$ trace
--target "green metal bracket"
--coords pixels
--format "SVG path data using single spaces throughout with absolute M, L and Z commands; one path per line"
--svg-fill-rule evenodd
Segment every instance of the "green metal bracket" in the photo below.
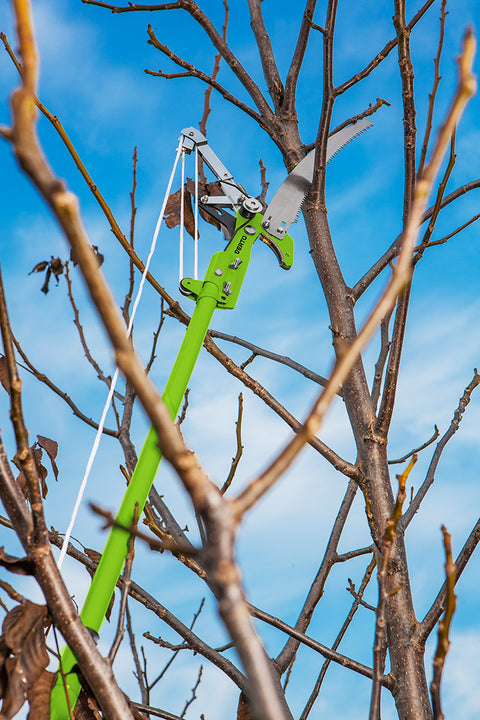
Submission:
M 280 240 L 268 234 L 261 226 L 263 216 L 259 213 L 246 212 L 244 207 L 237 214 L 233 237 L 225 249 L 213 255 L 203 281 L 187 279 L 181 281 L 181 291 L 194 299 L 196 305 L 175 362 L 163 392 L 163 399 L 174 421 L 177 415 L 212 318 L 216 308 L 233 309 L 237 301 L 250 259 L 253 244 L 259 237 L 273 249 L 281 266 L 287 270 L 293 265 L 293 239 L 287 234 Z M 110 532 L 80 615 L 85 626 L 98 633 L 103 622 L 127 555 L 129 532 L 115 526 Z M 162 457 L 155 428 L 150 428 L 116 518 L 118 524 L 128 527 L 133 523 L 136 507 L 142 513 Z M 73 710 L 82 688 L 76 669 L 76 659 L 70 648 L 66 647 L 61 656 L 61 670 L 65 676 L 70 705 Z M 63 681 L 60 673 L 51 697 L 51 720 L 69 720 L 70 714 Z

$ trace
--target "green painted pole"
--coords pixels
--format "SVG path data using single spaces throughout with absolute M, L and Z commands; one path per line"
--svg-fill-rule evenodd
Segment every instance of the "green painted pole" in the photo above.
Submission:
M 205 282 L 202 295 L 198 300 L 176 360 L 165 387 L 163 399 L 169 410 L 173 421 L 177 415 L 213 315 L 217 305 L 216 292 L 209 295 L 209 290 L 217 291 L 214 285 L 211 289 Z M 129 532 L 115 526 L 110 532 L 80 615 L 81 619 L 85 626 L 98 633 L 105 617 L 128 552 Z M 158 444 L 158 435 L 152 425 L 146 438 L 116 518 L 119 524 L 129 527 L 134 520 L 136 506 L 138 506 L 138 514 L 142 513 L 162 457 Z M 72 671 L 76 663 L 76 657 L 67 646 L 61 655 L 61 668 L 66 680 L 70 705 L 73 709 L 80 693 L 81 687 L 78 675 Z M 68 720 L 70 716 L 63 680 L 60 674 L 51 696 L 51 720 Z

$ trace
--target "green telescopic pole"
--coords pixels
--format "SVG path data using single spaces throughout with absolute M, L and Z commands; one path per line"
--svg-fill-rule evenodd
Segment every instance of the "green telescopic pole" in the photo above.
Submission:
M 170 412 L 173 421 L 176 417 L 217 304 L 216 286 L 208 287 L 209 283 L 204 283 L 202 295 L 198 300 L 176 360 L 165 387 L 162 397 Z M 128 552 L 129 533 L 121 528 L 113 527 L 110 532 L 80 615 L 81 619 L 85 626 L 98 633 L 105 617 Z M 146 438 L 116 518 L 117 522 L 128 528 L 134 520 L 136 507 L 141 515 L 162 457 L 158 444 L 158 434 L 152 425 Z M 72 671 L 76 663 L 76 657 L 67 646 L 61 656 L 61 669 L 66 681 L 70 705 L 73 709 L 80 693 L 81 687 L 78 675 Z M 51 720 L 66 720 L 70 717 L 63 679 L 59 677 L 51 695 Z

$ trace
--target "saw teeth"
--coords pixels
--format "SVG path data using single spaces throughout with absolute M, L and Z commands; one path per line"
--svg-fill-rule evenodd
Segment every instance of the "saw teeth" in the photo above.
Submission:
M 304 194 L 302 199 L 299 205 L 299 207 L 294 220 L 293 221 L 293 222 L 297 222 L 299 219 L 302 209 L 303 205 L 305 201 L 306 195 Z
M 349 138 L 328 158 L 327 163 L 328 164 L 332 158 L 333 158 L 342 150 L 355 139 L 361 134 L 362 134 L 367 130 L 374 124 L 370 123 L 371 124 L 359 129 L 356 133 Z

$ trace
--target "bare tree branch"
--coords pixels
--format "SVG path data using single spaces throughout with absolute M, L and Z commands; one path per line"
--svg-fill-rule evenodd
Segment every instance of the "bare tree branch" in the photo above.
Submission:
M 418 624 L 414 634 L 414 640 L 423 646 L 440 618 L 441 614 L 446 611 L 448 596 L 448 590 L 447 581 L 445 581 L 430 608 L 421 623 Z M 468 562 L 480 541 L 480 519 L 477 521 L 458 556 L 455 562 L 456 571 L 455 574 L 455 584 L 457 583 Z
M 408 459 L 414 455 L 416 455 L 435 441 L 439 434 L 439 429 L 435 424 L 433 435 L 425 442 L 417 448 L 411 451 L 404 455 L 400 458 L 393 460 L 388 461 L 390 465 L 403 463 Z
M 451 536 L 442 524 L 443 540 L 446 558 L 445 565 L 447 595 L 446 600 L 446 607 L 444 617 L 439 623 L 438 630 L 438 642 L 433 664 L 433 676 L 430 688 L 431 689 L 432 703 L 434 714 L 434 720 L 444 720 L 444 715 L 441 708 L 440 693 L 441 680 L 445 659 L 450 646 L 449 633 L 452 618 L 456 608 L 455 582 L 456 568 L 452 558 Z
M 473 380 L 466 387 L 449 427 L 440 440 L 437 445 L 428 469 L 425 479 L 404 515 L 402 519 L 402 526 L 405 528 L 411 521 L 418 510 L 423 499 L 434 481 L 437 467 L 441 456 L 446 445 L 458 429 L 464 413 L 470 401 L 472 392 L 480 383 L 480 375 L 475 368 Z
M 422 174 L 426 158 L 427 151 L 432 128 L 432 123 L 436 97 L 439 85 L 441 79 L 439 70 L 440 66 L 440 60 L 443 47 L 445 26 L 446 14 L 446 0 L 442 0 L 440 19 L 440 28 L 439 39 L 436 56 L 434 62 L 434 78 L 432 90 L 429 96 L 429 101 L 427 119 L 423 143 L 419 161 L 418 176 Z

